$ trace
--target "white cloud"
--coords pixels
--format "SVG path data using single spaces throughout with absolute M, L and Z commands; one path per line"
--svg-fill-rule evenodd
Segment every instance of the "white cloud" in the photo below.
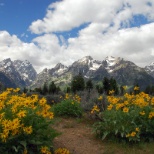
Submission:
M 52 3 L 48 8 L 46 16 L 41 20 L 42 19 L 39 19 L 33 22 L 32 23 L 29 28 L 30 29 L 32 33 L 36 33 L 37 34 L 53 32 L 62 31 L 68 31 L 75 27 L 79 27 L 81 25 L 85 23 L 91 23 L 104 24 L 109 26 L 113 23 L 116 31 L 119 28 L 121 23 L 129 24 L 128 23 L 128 21 L 131 20 L 132 16 L 135 15 L 142 14 L 148 18 L 149 20 L 153 20 L 154 18 L 154 0 L 151 0 L 149 6 L 149 0 L 144 0 L 140 1 L 136 0 L 113 0 L 107 1 L 99 0 L 63 0 L 63 1 Z
M 40 48 L 33 43 L 25 43 L 20 40 L 16 35 L 11 35 L 6 31 L 0 31 L 0 54 L 1 52 L 0 60 L 6 59 L 7 58 L 11 58 L 13 60 L 19 59 L 22 60 L 26 60 L 26 59 L 30 61 L 34 66 L 37 70 L 38 71 L 40 71 L 44 65 L 43 65 L 44 63 L 41 56 L 44 55 Z
M 134 62 L 138 65 L 142 67 L 149 63 L 149 59 L 150 60 L 152 61 L 154 52 L 154 43 L 153 45 L 154 39 L 154 23 L 152 23 L 143 26 L 139 28 L 130 28 L 117 31 L 118 32 L 110 33 L 102 34 L 102 33 L 87 35 L 88 34 L 84 32 L 86 31 L 87 32 L 89 27 L 84 30 L 81 31 L 79 37 L 77 38 L 73 38 L 68 40 L 69 44 L 67 51 L 68 52 L 72 55 L 72 58 L 76 59 L 82 56 L 90 55 L 96 59 L 103 60 L 106 56 L 110 56 L 109 55 L 118 57 L 120 56 L 128 60 L 132 60 Z
M 47 12 L 46 16 L 41 20 L 34 21 L 29 28 L 32 32 L 37 34 L 44 33 L 59 31 L 66 31 L 70 30 L 75 27 L 77 27 L 85 23 L 93 22 L 100 23 L 108 23 L 113 19 L 115 15 L 117 10 L 122 7 L 122 0 L 114 0 L 106 1 L 90 0 L 92 1 L 86 0 L 66 0 L 51 4 L 48 9 Z
M 6 31 L 0 31 L 0 51 L 1 55 L 0 57 L 0 61 L 7 58 L 11 58 L 13 60 L 19 59 L 22 60 L 29 60 L 33 65 L 35 69 L 39 72 L 43 70 L 45 68 L 51 68 L 55 66 L 58 62 L 63 61 L 67 58 L 62 51 L 64 50 L 65 46 L 60 46 L 59 44 L 59 40 L 56 35 L 51 34 L 47 34 L 39 37 L 36 37 L 31 43 L 27 43 L 23 42 L 15 35 L 11 35 Z

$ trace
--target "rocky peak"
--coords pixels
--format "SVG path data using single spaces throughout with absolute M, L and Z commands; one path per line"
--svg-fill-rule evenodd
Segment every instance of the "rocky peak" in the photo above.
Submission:
M 154 62 L 151 62 L 149 65 L 145 66 L 145 71 L 150 75 L 153 77 L 154 77 Z
M 90 64 L 93 59 L 91 56 L 86 56 L 82 58 L 77 61 L 74 62 L 73 65 L 90 65 Z
M 122 59 L 119 57 L 107 56 L 103 62 L 102 62 L 107 71 L 110 73 L 118 66 L 116 65 L 120 65 L 119 64 Z
M 10 58 L 6 58 L 8 59 L 4 59 L 4 60 L 0 62 L 0 69 L 11 81 L 15 83 L 15 85 L 19 87 L 24 86 L 25 86 L 25 83 L 19 73 L 16 69 L 13 63 Z
M 27 82 L 27 84 L 30 84 L 30 82 L 34 81 L 37 75 L 37 74 L 31 63 L 27 60 L 23 61 L 19 60 L 16 60 L 13 62 L 14 66 L 19 73 L 23 79 L 23 80 Z
M 11 72 L 16 71 L 13 69 L 15 69 L 12 62 L 10 58 L 6 58 L 8 59 L 4 59 L 4 60 L 0 62 L 0 71 L 5 72 L 3 73 L 9 74 Z
M 120 57 L 116 57 L 118 58 L 111 56 L 107 56 L 105 59 L 106 65 L 109 66 L 113 66 L 118 63 L 121 59 Z
M 53 68 L 57 70 L 62 69 L 66 69 L 68 67 L 60 63 L 59 63 Z

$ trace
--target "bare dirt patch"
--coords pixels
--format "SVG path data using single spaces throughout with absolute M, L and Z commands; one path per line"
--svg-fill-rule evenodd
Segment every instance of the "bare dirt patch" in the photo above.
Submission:
M 68 148 L 66 149 L 70 150 L 71 154 L 103 154 L 104 150 L 104 147 L 102 142 L 96 139 L 96 138 L 92 132 L 92 129 L 89 123 L 88 125 L 86 121 L 81 121 L 76 119 L 70 118 L 63 118 L 58 121 L 55 123 L 54 128 L 55 129 L 59 132 L 63 133 L 62 134 L 54 139 L 54 147 L 57 148 Z

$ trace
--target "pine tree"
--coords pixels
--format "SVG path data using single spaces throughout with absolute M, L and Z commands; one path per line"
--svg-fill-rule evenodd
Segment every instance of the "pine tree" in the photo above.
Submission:
M 104 77 L 103 82 L 103 88 L 106 94 L 108 94 L 110 89 L 110 83 L 108 78 L 106 77 Z
M 70 93 L 71 92 L 71 88 L 69 87 L 67 87 L 66 90 L 67 93 Z
M 103 87 L 101 85 L 97 84 L 96 87 L 96 89 L 99 94 L 103 94 L 104 90 L 103 92 Z
M 23 93 L 27 93 L 28 89 L 27 91 L 26 87 L 24 87 L 23 92 Z
M 109 89 L 110 90 L 114 90 L 114 94 L 117 95 L 119 94 L 119 90 L 116 80 L 114 78 L 110 78 L 109 84 L 110 82 L 109 86 L 110 84 Z
M 57 86 L 56 89 L 56 93 L 59 93 L 61 90 L 59 86 Z
M 86 88 L 88 91 L 89 93 L 93 88 L 93 84 L 91 79 L 89 79 L 86 83 Z
M 52 81 L 49 85 L 49 89 L 48 90 L 50 94 L 55 94 L 56 92 L 57 87 L 56 86 L 54 82 Z
M 44 95 L 48 93 L 48 91 L 47 82 L 45 82 L 42 89 L 42 94 Z
M 71 90 L 75 93 L 78 91 L 83 91 L 85 87 L 85 82 L 83 77 L 81 73 L 79 73 L 79 75 L 74 76 L 71 83 Z

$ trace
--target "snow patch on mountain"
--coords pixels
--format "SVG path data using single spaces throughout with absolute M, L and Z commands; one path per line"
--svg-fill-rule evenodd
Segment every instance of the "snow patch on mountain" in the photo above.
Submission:
M 92 60 L 94 59 L 90 56 L 86 56 L 78 60 L 79 63 L 83 63 L 90 64 L 91 60 Z
M 27 81 L 27 83 L 32 81 L 35 80 L 35 79 L 37 75 L 36 71 L 35 70 L 30 62 L 26 60 L 24 61 L 18 60 L 16 60 L 13 62 L 14 66 L 21 76 L 26 83 Z
M 149 65 L 145 66 L 145 71 L 150 75 L 153 77 L 154 77 L 154 62 L 151 62 Z
M 122 59 L 119 57 L 107 56 L 104 61 L 104 63 L 105 69 L 109 72 L 107 73 L 112 73 L 116 67 L 116 66 Z
M 91 62 L 91 66 L 90 66 L 89 70 L 96 70 L 103 64 L 101 62 L 96 60 L 92 60 Z
M 52 69 L 54 69 L 54 73 L 61 74 L 65 72 L 68 68 L 68 67 L 60 63 L 59 63 Z

